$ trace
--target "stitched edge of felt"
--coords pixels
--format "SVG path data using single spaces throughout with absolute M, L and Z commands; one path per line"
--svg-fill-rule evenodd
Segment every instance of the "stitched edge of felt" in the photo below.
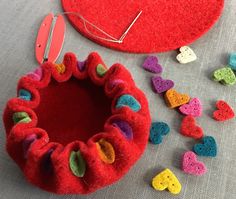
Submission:
M 32 99 L 29 101 L 16 97 L 9 100 L 6 105 L 3 117 L 7 138 L 6 148 L 8 153 L 21 169 L 29 182 L 45 190 L 60 194 L 69 194 L 73 193 L 86 194 L 93 192 L 103 187 L 111 184 L 117 181 L 128 172 L 131 167 L 141 156 L 147 144 L 151 120 L 147 100 L 143 92 L 136 87 L 131 75 L 126 68 L 119 64 L 115 64 L 109 68 L 104 76 L 99 77 L 96 72 L 97 63 L 105 65 L 100 56 L 96 53 L 92 53 L 87 57 L 86 68 L 82 72 L 78 70 L 76 56 L 72 53 L 65 54 L 63 63 L 66 68 L 64 73 L 60 74 L 53 63 L 47 62 L 40 66 L 42 68 L 43 74 L 41 81 L 35 80 L 27 76 L 23 76 L 18 83 L 17 90 L 24 88 L 32 93 Z M 104 123 L 104 132 L 99 132 L 90 138 L 86 143 L 76 140 L 64 146 L 60 143 L 50 142 L 50 138 L 45 130 L 37 127 L 37 122 L 38 118 L 33 109 L 37 107 L 40 102 L 40 98 L 38 89 L 46 88 L 52 78 L 59 82 L 65 82 L 73 76 L 81 80 L 89 77 L 94 84 L 103 86 L 107 96 L 113 99 L 112 104 L 112 116 Z M 116 154 L 116 158 L 114 164 L 106 164 L 101 161 L 97 151 L 96 142 L 101 139 L 106 139 L 114 148 Z M 80 179 L 72 173 L 69 166 L 69 159 L 71 152 L 79 150 L 86 163 L 86 174 Z M 117 98 L 126 93 L 130 94 L 138 100 L 142 107 L 137 113 L 126 107 L 117 109 L 115 106 Z M 115 120 L 123 120 L 128 122 L 132 128 L 133 132 L 133 140 L 127 140 L 119 130 L 111 122 Z M 31 120 L 29 123 L 18 123 L 14 125 L 12 118 L 14 112 L 24 111 L 30 116 Z M 31 134 L 35 134 L 38 138 L 31 145 L 27 154 L 27 159 L 25 159 L 22 149 L 22 143 L 26 137 Z M 42 170 L 42 164 L 46 159 L 53 171 L 50 175 L 46 173 Z M 110 83 L 119 78 L 123 83 L 110 87 Z

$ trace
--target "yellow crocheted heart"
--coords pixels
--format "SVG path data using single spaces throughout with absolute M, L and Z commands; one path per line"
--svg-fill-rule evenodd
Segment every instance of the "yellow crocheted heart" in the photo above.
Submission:
M 166 189 L 168 189 L 172 194 L 176 194 L 180 193 L 182 187 L 179 181 L 172 171 L 168 169 L 166 169 L 160 173 L 153 178 L 152 182 L 152 186 L 153 186 L 155 190 L 162 191 Z

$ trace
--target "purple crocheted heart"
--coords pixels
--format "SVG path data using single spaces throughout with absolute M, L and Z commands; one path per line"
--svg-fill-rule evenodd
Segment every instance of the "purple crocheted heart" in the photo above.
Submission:
M 148 56 L 145 60 L 143 64 L 143 68 L 148 71 L 154 73 L 161 73 L 162 71 L 162 67 L 159 63 L 158 65 L 158 58 L 154 56 Z
M 116 120 L 111 123 L 116 127 L 119 128 L 122 134 L 129 140 L 133 139 L 133 132 L 131 127 L 126 121 L 120 120 Z
M 37 136 L 36 134 L 32 134 L 28 136 L 24 139 L 24 140 L 22 144 L 24 157 L 26 160 L 28 153 L 28 151 L 32 143 L 37 140 Z
M 77 66 L 80 72 L 83 72 L 85 70 L 86 62 L 87 61 L 78 61 L 77 64 Z
M 159 93 L 159 94 L 164 92 L 174 87 L 174 82 L 171 80 L 167 80 L 160 78 L 162 77 L 157 76 L 156 77 L 152 77 L 152 84 L 155 91 L 155 92 Z

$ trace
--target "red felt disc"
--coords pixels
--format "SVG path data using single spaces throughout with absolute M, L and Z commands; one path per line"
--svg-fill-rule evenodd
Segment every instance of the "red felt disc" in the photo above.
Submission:
M 71 15 L 67 16 L 75 28 L 86 37 L 98 43 L 107 47 L 122 51 L 140 53 L 161 52 L 175 49 L 193 42 L 209 30 L 219 17 L 222 11 L 224 3 L 224 0 L 203 0 L 199 1 L 187 0 L 177 0 L 173 1 L 159 0 L 141 0 L 137 1 L 115 0 L 61 0 L 63 8 L 66 11 L 79 13 L 86 19 L 109 34 L 118 39 L 124 32 L 140 11 L 143 11 L 141 15 L 130 31 L 122 44 L 112 43 L 96 38 L 87 32 L 85 28 L 82 20 L 75 16 Z M 87 26 L 90 32 L 99 36 L 105 37 L 89 25 Z

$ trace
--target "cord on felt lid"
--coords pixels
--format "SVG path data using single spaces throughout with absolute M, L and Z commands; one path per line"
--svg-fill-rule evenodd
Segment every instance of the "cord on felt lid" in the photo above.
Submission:
M 67 12 L 57 13 L 55 16 L 55 17 L 59 15 L 74 15 L 80 18 L 83 22 L 84 27 L 87 33 L 96 38 L 110 42 L 117 43 L 123 43 L 123 41 L 129 32 L 132 27 L 138 19 L 142 13 L 142 10 L 141 10 L 130 24 L 123 34 L 122 34 L 120 38 L 118 39 L 114 37 L 97 26 L 88 20 L 83 17 L 80 13 L 76 12 Z M 90 25 L 98 31 L 107 36 L 107 38 L 103 37 L 101 37 L 92 33 L 92 32 L 88 30 L 87 24 Z

